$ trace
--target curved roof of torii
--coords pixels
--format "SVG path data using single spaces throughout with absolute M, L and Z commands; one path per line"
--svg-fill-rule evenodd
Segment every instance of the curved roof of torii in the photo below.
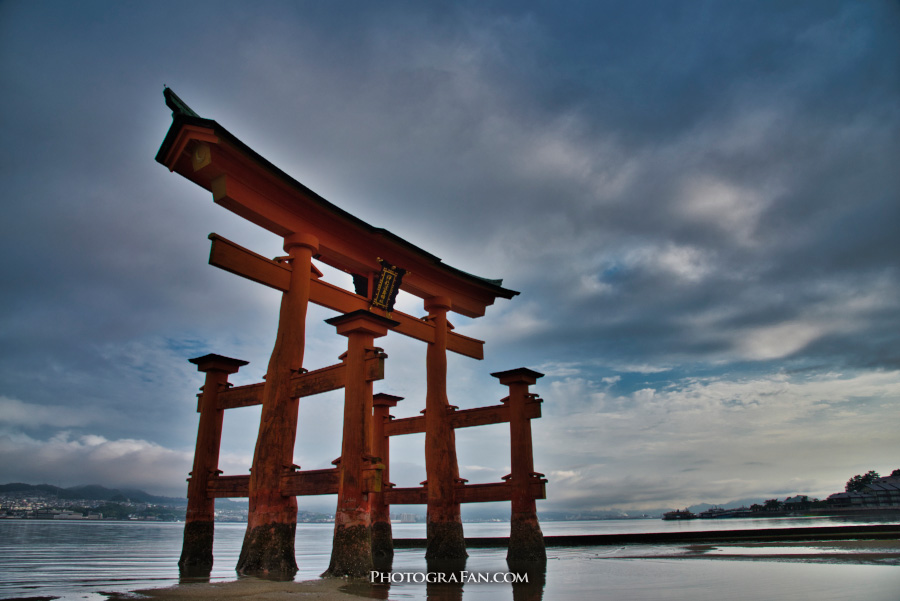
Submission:
M 281 236 L 297 232 L 312 233 L 320 239 L 318 260 L 349 273 L 365 276 L 380 269 L 377 258 L 383 258 L 409 271 L 401 288 L 423 298 L 443 296 L 452 299 L 452 310 L 470 317 L 483 316 L 486 307 L 499 297 L 509 299 L 520 293 L 502 286 L 502 280 L 482 278 L 445 264 L 439 258 L 385 229 L 373 226 L 334 205 L 288 175 L 246 145 L 215 121 L 200 117 L 169 88 L 164 89 L 167 106 L 172 110 L 173 122 L 156 156 L 157 161 L 213 193 L 215 201 L 245 218 Z

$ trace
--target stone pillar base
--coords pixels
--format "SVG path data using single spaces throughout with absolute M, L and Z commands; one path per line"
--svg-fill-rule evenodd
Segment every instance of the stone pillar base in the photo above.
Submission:
M 214 521 L 193 521 L 185 524 L 183 546 L 182 552 L 178 564 L 180 572 L 201 573 L 211 571 L 213 564 Z
M 468 557 L 465 542 L 462 523 L 458 522 L 427 523 L 427 540 L 426 559 L 435 560 L 463 559 Z
M 363 525 L 335 527 L 331 560 L 328 570 L 321 575 L 325 577 L 343 577 L 360 578 L 368 576 L 373 567 L 372 546 L 372 533 L 370 527 Z
M 291 578 L 298 570 L 294 552 L 295 544 L 296 524 L 275 523 L 256 527 L 246 532 L 236 571 L 242 575 L 271 576 Z
M 532 515 L 512 517 L 507 558 L 508 561 L 522 561 L 527 562 L 546 561 L 546 551 L 543 536 L 536 516 Z
M 371 537 L 372 535 L 372 551 L 373 557 L 382 558 L 393 557 L 394 553 L 392 534 L 392 527 L 390 522 L 374 522 L 372 526 Z

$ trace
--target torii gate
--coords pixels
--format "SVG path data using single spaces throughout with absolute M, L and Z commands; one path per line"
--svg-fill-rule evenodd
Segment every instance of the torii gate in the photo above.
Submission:
M 458 559 L 466 556 L 459 503 L 509 500 L 513 503 L 509 559 L 545 559 L 544 543 L 536 515 L 535 499 L 545 498 L 545 479 L 533 469 L 530 420 L 540 416 L 540 399 L 528 390 L 542 374 L 524 368 L 493 374 L 510 392 L 501 405 L 458 411 L 447 399 L 447 350 L 482 360 L 484 342 L 455 333 L 447 319 L 448 310 L 478 318 L 498 298 L 510 299 L 519 293 L 502 287 L 502 281 L 484 279 L 450 267 L 432 255 L 384 229 L 375 228 L 331 204 L 272 165 L 213 120 L 201 118 L 168 88 L 163 92 L 174 119 L 155 160 L 211 192 L 216 203 L 284 238 L 285 257 L 270 260 L 212 233 L 210 264 L 283 292 L 277 337 L 264 382 L 231 388 L 227 377 L 248 363 L 214 354 L 191 359 L 207 377 L 199 398 L 200 421 L 193 470 L 190 476 L 183 551 L 179 564 L 183 569 L 211 568 L 215 497 L 250 497 L 248 525 L 237 569 L 241 573 L 294 573 L 297 568 L 294 551 L 298 495 L 338 494 L 332 559 L 326 575 L 364 575 L 371 569 L 373 554 L 392 554 L 389 508 L 391 504 L 427 504 L 427 559 Z M 400 398 L 373 394 L 373 382 L 383 378 L 385 354 L 373 344 L 390 330 L 427 343 L 425 416 L 391 421 L 388 411 Z M 301 470 L 292 462 L 300 397 L 341 388 L 345 390 L 342 452 L 333 469 Z M 512 473 L 499 483 L 470 485 L 458 475 L 454 428 L 510 422 Z M 250 475 L 225 476 L 217 469 L 224 409 L 262 404 L 260 427 Z M 303 368 L 306 309 L 310 301 L 342 313 L 327 321 L 349 340 L 340 364 L 309 372 Z M 426 480 L 421 487 L 400 489 L 387 482 L 389 436 L 425 431 Z M 427 316 L 421 319 L 391 309 L 398 288 L 423 298 Z M 355 293 L 324 282 L 312 258 L 353 275 Z

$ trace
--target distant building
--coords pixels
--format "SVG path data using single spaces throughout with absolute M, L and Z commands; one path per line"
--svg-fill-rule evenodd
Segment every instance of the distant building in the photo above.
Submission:
M 880 478 L 876 480 L 866 488 L 866 491 L 874 495 L 878 504 L 881 505 L 900 506 L 900 470 L 894 470 L 890 476 Z
M 786 498 L 781 508 L 785 511 L 804 511 L 810 508 L 811 503 L 807 495 L 799 495 Z
M 833 507 L 840 508 L 849 508 L 854 507 L 858 508 L 875 506 L 876 500 L 874 496 L 863 492 L 843 492 L 830 495 L 827 499 L 828 504 Z
M 889 476 L 878 478 L 859 492 L 846 492 L 836 493 L 828 497 L 828 504 L 834 507 L 852 507 L 856 508 L 879 507 L 895 507 L 900 508 L 900 469 L 893 471 Z

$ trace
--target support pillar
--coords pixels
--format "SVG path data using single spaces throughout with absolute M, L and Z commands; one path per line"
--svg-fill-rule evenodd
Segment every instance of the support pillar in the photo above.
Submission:
M 367 473 L 372 474 L 377 465 L 372 454 L 372 417 L 373 409 L 372 386 L 366 379 L 365 362 L 367 353 L 374 352 L 374 338 L 383 336 L 399 323 L 364 310 L 359 310 L 325 321 L 337 328 L 337 333 L 348 337 L 348 349 L 345 360 L 347 371 L 345 392 L 342 452 L 339 464 L 340 476 L 331 561 L 323 577 L 366 577 L 373 568 L 372 538 L 369 487 L 365 480 Z
M 532 482 L 536 479 L 541 480 L 541 475 L 534 472 L 531 425 L 525 413 L 525 405 L 530 402 L 537 402 L 535 395 L 529 394 L 529 386 L 534 384 L 544 374 L 525 368 L 490 374 L 499 379 L 500 383 L 509 387 L 510 426 L 511 469 L 510 483 L 513 488 L 511 515 L 511 525 L 507 561 L 546 561 L 546 552 L 542 533 L 536 514 L 536 502 L 532 492 Z
M 290 397 L 290 379 L 302 369 L 304 349 L 306 312 L 309 300 L 312 255 L 319 249 L 316 236 L 295 233 L 286 237 L 284 246 L 291 269 L 289 290 L 283 294 L 276 340 L 268 367 L 263 393 L 262 413 L 249 485 L 249 512 L 247 529 L 237 567 L 240 574 L 292 576 L 297 570 L 294 548 L 297 511 L 296 497 L 283 495 L 280 489 L 281 476 L 291 470 L 298 415 L 298 399 Z
M 426 359 L 426 373 L 427 383 L 425 421 L 425 444 L 427 507 L 427 541 L 426 558 L 435 560 L 460 559 L 467 557 L 461 517 L 460 504 L 455 498 L 455 488 L 459 479 L 454 430 L 449 421 L 450 404 L 447 395 L 447 339 L 449 327 L 447 312 L 451 307 L 451 300 L 446 297 L 432 297 L 425 300 L 425 309 L 435 328 L 434 342 L 428 344 Z
M 198 573 L 209 573 L 213 565 L 214 499 L 208 496 L 208 479 L 218 475 L 218 464 L 224 411 L 217 407 L 218 393 L 228 387 L 228 376 L 249 362 L 212 354 L 188 360 L 198 366 L 198 371 L 206 373 L 205 381 L 199 396 L 198 410 L 200 414 L 197 439 L 191 476 L 188 481 L 188 497 L 182 553 L 178 565 L 181 572 Z
M 378 458 L 384 466 L 382 473 L 382 489 L 393 486 L 390 482 L 390 451 L 389 438 L 385 433 L 385 425 L 392 417 L 389 412 L 403 397 L 380 393 L 373 396 L 372 445 L 371 454 Z M 372 530 L 372 548 L 373 556 L 377 558 L 391 558 L 394 554 L 392 531 L 390 516 L 390 506 L 385 503 L 383 492 L 370 494 L 371 502 Z

